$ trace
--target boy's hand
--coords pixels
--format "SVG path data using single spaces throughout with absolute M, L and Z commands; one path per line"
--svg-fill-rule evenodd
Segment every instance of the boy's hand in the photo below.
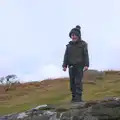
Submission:
M 66 71 L 67 67 L 63 67 L 63 71 Z
M 85 66 L 83 70 L 83 71 L 87 71 L 88 70 L 88 66 Z

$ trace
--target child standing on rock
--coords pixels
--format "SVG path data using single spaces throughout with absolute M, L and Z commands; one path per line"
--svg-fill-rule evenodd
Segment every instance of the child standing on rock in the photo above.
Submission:
M 82 83 L 83 73 L 84 71 L 88 70 L 89 64 L 89 60 L 88 47 L 86 42 L 81 39 L 81 30 L 80 32 L 81 27 L 78 25 L 70 31 L 69 36 L 72 40 L 66 45 L 66 49 L 65 51 L 63 63 L 62 68 L 63 66 L 63 71 L 66 71 L 67 67 L 69 68 L 70 87 L 70 89 L 72 93 L 72 102 L 78 102 L 82 101 L 82 95 L 83 87 Z

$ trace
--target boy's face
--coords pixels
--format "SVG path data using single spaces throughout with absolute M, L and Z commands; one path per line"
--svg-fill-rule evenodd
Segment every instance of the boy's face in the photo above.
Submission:
M 71 37 L 72 41 L 76 41 L 80 38 L 78 36 L 73 33 L 72 32 Z

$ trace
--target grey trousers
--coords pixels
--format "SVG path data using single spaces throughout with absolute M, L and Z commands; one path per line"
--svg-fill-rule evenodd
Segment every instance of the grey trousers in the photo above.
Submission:
M 83 67 L 77 66 L 71 66 L 69 67 L 69 71 L 70 85 L 70 89 L 72 93 L 72 97 L 76 97 L 77 95 L 77 97 L 82 96 L 83 86 L 82 82 L 83 76 Z

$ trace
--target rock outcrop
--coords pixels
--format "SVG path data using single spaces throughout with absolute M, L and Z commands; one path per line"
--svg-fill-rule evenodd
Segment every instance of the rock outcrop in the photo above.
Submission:
M 67 103 L 60 105 L 41 105 L 37 107 L 30 110 L 26 111 L 22 113 L 17 113 L 9 115 L 4 116 L 0 116 L 0 120 L 120 120 L 120 98 L 116 98 L 112 97 L 114 98 L 108 98 L 103 100 L 91 101 L 87 102 L 71 103 Z

